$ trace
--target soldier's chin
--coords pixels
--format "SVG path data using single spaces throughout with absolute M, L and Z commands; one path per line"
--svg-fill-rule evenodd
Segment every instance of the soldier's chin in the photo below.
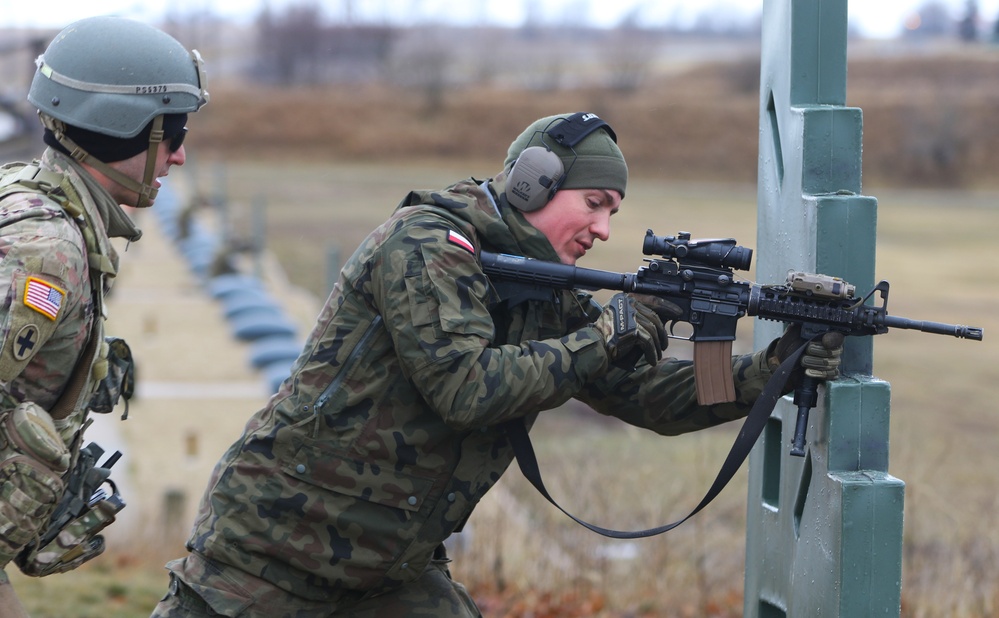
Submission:
M 143 185 L 153 188 L 145 204 L 139 205 L 140 197 L 138 193 L 134 193 L 133 196 L 128 205 L 137 208 L 148 208 L 154 205 L 158 192 L 162 185 L 158 180 L 154 180 L 151 185 Z

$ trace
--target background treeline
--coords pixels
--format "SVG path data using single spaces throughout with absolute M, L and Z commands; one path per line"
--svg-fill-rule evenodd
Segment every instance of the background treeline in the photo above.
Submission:
M 579 21 L 582 5 L 560 18 L 529 18 L 518 28 L 477 27 L 451 28 L 429 23 L 403 27 L 355 19 L 351 1 L 342 3 L 338 14 L 330 16 L 316 1 L 305 1 L 279 10 L 260 11 L 247 35 L 225 40 L 222 27 L 206 31 L 203 21 L 176 16 L 169 25 L 182 37 L 225 43 L 210 54 L 219 79 L 216 102 L 199 121 L 199 145 L 224 152 L 373 160 L 404 160 L 408 158 L 479 159 L 487 165 L 503 154 L 498 148 L 530 118 L 565 110 L 588 109 L 607 117 L 617 129 L 630 164 L 638 172 L 682 179 L 756 180 L 759 94 L 759 17 L 740 20 L 707 9 L 692 25 L 647 27 L 637 11 L 610 28 L 595 29 Z M 930 0 L 899 25 L 900 38 L 886 43 L 850 38 L 847 103 L 865 110 L 865 178 L 868 183 L 901 186 L 971 187 L 992 183 L 992 170 L 999 169 L 999 130 L 992 117 L 999 104 L 999 46 L 995 45 L 996 22 L 971 0 L 955 15 L 940 1 Z M 250 49 L 234 55 L 241 42 L 253 42 Z
M 415 158 L 483 161 L 479 174 L 494 173 L 506 141 L 531 118 L 583 108 L 605 116 L 617 130 L 633 170 L 666 178 L 750 182 L 756 180 L 759 94 L 759 16 L 738 18 L 708 9 L 692 24 L 647 26 L 637 10 L 609 28 L 595 28 L 578 19 L 586 1 L 560 18 L 529 18 L 519 27 L 472 26 L 448 27 L 423 21 L 401 26 L 388 17 L 360 20 L 355 2 L 323 3 L 305 0 L 273 9 L 266 4 L 249 22 L 237 23 L 203 11 L 171 11 L 162 26 L 188 45 L 200 49 L 208 62 L 213 103 L 192 123 L 191 143 L 211 157 L 273 157 L 397 162 Z M 864 109 L 864 172 L 867 185 L 973 188 L 995 184 L 992 171 L 999 168 L 999 134 L 992 112 L 999 106 L 999 53 L 994 16 L 982 15 L 975 0 L 968 0 L 957 15 L 939 0 L 930 0 L 899 24 L 900 37 L 891 41 L 866 41 L 855 34 L 850 38 L 847 104 Z M 31 62 L 55 32 L 0 32 L 0 108 L 20 106 L 34 67 Z M 24 125 L 36 125 L 28 109 Z

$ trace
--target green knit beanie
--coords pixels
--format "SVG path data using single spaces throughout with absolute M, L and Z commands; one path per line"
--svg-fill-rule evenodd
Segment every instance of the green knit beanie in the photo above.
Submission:
M 628 169 L 623 155 L 611 134 L 606 130 L 597 130 L 587 136 L 571 150 L 561 145 L 547 132 L 558 133 L 557 126 L 573 114 L 560 114 L 539 119 L 526 128 L 511 144 L 503 167 L 508 171 L 523 151 L 530 146 L 546 146 L 560 158 L 566 174 L 559 188 L 574 189 L 601 189 L 616 190 L 624 197 L 628 176 Z

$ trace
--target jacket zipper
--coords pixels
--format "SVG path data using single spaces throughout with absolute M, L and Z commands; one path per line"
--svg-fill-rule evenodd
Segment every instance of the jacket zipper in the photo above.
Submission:
M 317 416 L 320 414 L 322 409 L 342 383 L 347 373 L 364 349 L 376 330 L 380 327 L 382 320 L 381 315 L 377 315 L 372 321 L 360 339 L 351 352 L 338 374 L 334 379 L 322 392 L 316 400 L 314 407 L 314 411 Z

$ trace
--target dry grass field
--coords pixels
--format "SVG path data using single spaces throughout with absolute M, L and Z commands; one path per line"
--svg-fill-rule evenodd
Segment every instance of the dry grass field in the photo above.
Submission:
M 746 483 L 745 468 L 710 507 L 683 526 L 661 537 L 635 542 L 609 541 L 579 527 L 541 499 L 515 469 L 510 471 L 480 506 L 454 552 L 454 575 L 472 587 L 488 616 L 740 616 L 742 609 Z M 999 417 L 994 412 L 995 356 L 990 342 L 964 342 L 904 331 L 877 338 L 874 373 L 892 384 L 892 474 L 906 482 L 903 616 L 983 618 L 999 612 L 999 522 L 994 473 L 999 465 Z M 568 509 L 596 523 L 628 530 L 673 521 L 694 506 L 714 476 L 736 432 L 732 426 L 675 438 L 659 438 L 570 405 L 543 417 L 533 434 L 548 487 Z M 971 323 L 999 333 L 994 305 L 999 275 L 988 269 L 970 269 L 987 262 L 995 250 L 990 231 L 999 228 L 997 192 L 879 191 L 878 276 L 892 281 L 892 312 L 910 317 Z M 285 202 L 267 200 L 272 245 L 313 248 L 287 252 L 284 262 L 290 272 L 321 260 L 324 244 L 335 238 L 345 244 L 382 218 L 404 189 L 423 185 L 420 178 L 440 184 L 463 173 L 460 165 L 413 166 L 394 170 L 395 181 L 371 188 L 382 168 L 369 165 L 311 165 L 294 168 L 305 177 Z M 699 235 L 730 235 L 755 244 L 755 189 L 749 185 L 689 184 L 639 177 L 616 220 L 613 238 L 586 258 L 595 268 L 634 269 L 639 255 L 638 242 L 647 225 L 663 230 L 688 229 Z M 135 544 L 72 574 L 40 580 L 17 580 L 17 587 L 33 605 L 34 616 L 141 616 L 164 590 L 162 564 L 181 550 L 135 540 Z M 267 193 L 264 169 L 258 162 L 228 165 L 229 183 Z M 367 195 L 363 202 L 318 199 L 324 188 Z M 677 355 L 689 353 L 681 342 L 670 349 Z
M 253 205 L 264 204 L 268 244 L 297 285 L 324 296 L 326 255 L 333 248 L 344 258 L 410 189 L 439 188 L 466 176 L 486 177 L 497 171 L 509 140 L 531 119 L 561 110 L 592 109 L 613 122 L 634 174 L 610 241 L 591 252 L 583 266 L 630 271 L 640 265 L 640 239 L 649 226 L 661 234 L 687 230 L 700 237 L 731 236 L 748 246 L 755 246 L 757 92 L 738 88 L 736 76 L 755 69 L 749 64 L 713 66 L 651 84 L 647 90 L 626 97 L 603 92 L 454 92 L 438 115 L 426 115 L 417 98 L 377 87 L 260 93 L 251 98 L 232 84 L 213 91 L 213 103 L 191 123 L 189 173 L 204 195 L 224 198 L 235 235 L 248 235 Z M 999 219 L 995 109 L 999 100 L 996 57 L 975 54 L 920 63 L 885 59 L 851 67 L 850 103 L 865 109 L 865 193 L 880 199 L 876 276 L 892 281 L 892 314 L 984 326 L 987 340 L 979 344 L 902 331 L 877 338 L 874 372 L 892 385 L 892 453 L 890 473 L 906 482 L 902 615 L 908 618 L 982 618 L 999 615 L 999 510 L 995 472 L 999 467 L 999 417 L 994 403 L 999 372 L 991 336 L 998 332 L 999 275 L 993 267 Z M 636 542 L 610 542 L 577 526 L 539 497 L 514 469 L 510 471 L 479 508 L 453 551 L 455 576 L 469 585 L 487 616 L 724 617 L 742 616 L 746 479 L 744 468 L 720 497 L 697 517 L 667 535 Z M 651 436 L 572 405 L 543 416 L 533 434 L 548 488 L 572 512 L 604 526 L 629 529 L 662 524 L 686 514 L 710 484 L 738 428 L 724 427 L 672 439 Z M 75 616 L 129 617 L 146 615 L 165 587 L 161 564 L 180 549 L 138 541 L 74 573 L 42 580 L 15 579 L 35 618 Z M 945 89 L 944 104 L 932 104 L 923 95 Z M 688 354 L 682 344 L 673 344 L 672 354 Z

